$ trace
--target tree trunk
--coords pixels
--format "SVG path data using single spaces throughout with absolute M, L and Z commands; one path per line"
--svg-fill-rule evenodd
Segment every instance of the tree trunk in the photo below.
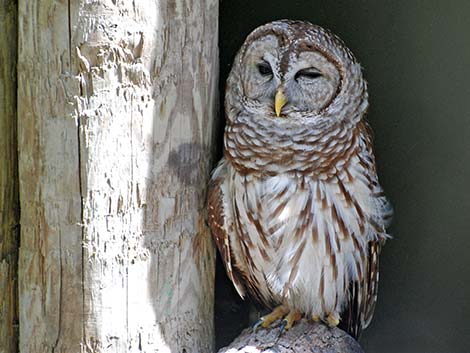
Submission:
M 21 223 L 21 243 L 19 267 L 20 314 L 20 352 L 209 352 L 213 350 L 213 293 L 214 253 L 203 215 L 206 185 L 212 165 L 218 70 L 217 38 L 218 0 L 151 0 L 142 2 L 115 0 L 20 1 L 19 14 L 19 58 L 18 69 L 19 119 Z
M 13 353 L 17 351 L 17 276 L 18 244 L 19 234 L 18 229 L 19 215 L 17 149 L 16 80 L 17 28 L 17 5 L 15 1 L 9 0 L 0 0 L 0 22 L 1 26 L 0 35 L 0 353 Z
M 337 328 L 329 328 L 323 324 L 313 323 L 304 319 L 300 322 L 295 324 L 289 331 L 285 331 L 280 335 L 279 327 L 275 327 L 267 329 L 259 329 L 255 332 L 250 328 L 245 330 L 227 347 L 219 350 L 219 353 L 324 353 L 364 353 L 359 344 L 350 336 L 345 332 Z

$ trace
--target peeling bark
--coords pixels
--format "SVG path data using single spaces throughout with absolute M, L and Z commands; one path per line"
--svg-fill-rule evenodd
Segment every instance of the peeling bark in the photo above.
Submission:
M 359 344 L 350 336 L 345 332 L 337 328 L 331 329 L 322 324 L 313 323 L 303 319 L 302 321 L 293 326 L 293 328 L 285 332 L 279 337 L 279 327 L 275 327 L 267 329 L 259 329 L 255 332 L 250 328 L 243 331 L 229 346 L 219 350 L 219 353 L 324 353 L 364 353 Z
M 0 0 L 0 21 L 1 25 L 0 38 L 0 353 L 17 353 L 18 328 L 17 295 L 17 271 L 19 230 L 18 226 L 19 218 L 17 149 L 16 81 L 16 57 L 17 35 L 17 5 L 15 1 L 9 0 Z
M 217 100 L 217 36 L 218 4 L 217 0 L 155 0 L 142 2 L 99 0 L 55 1 L 20 1 L 19 16 L 19 118 L 21 222 L 20 279 L 20 352 L 209 352 L 213 350 L 213 296 L 214 252 L 203 219 L 205 189 L 213 161 L 214 124 Z

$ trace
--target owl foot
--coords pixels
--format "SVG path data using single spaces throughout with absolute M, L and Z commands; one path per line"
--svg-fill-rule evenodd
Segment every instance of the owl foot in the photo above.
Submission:
M 330 328 L 335 327 L 339 324 L 339 315 L 336 313 L 332 313 L 328 315 L 325 321 Z
M 314 322 L 318 322 L 322 321 L 328 325 L 330 327 L 335 327 L 339 324 L 340 318 L 338 314 L 336 313 L 332 313 L 327 316 L 327 317 L 322 319 L 319 315 L 312 315 L 312 319 Z
M 284 317 L 284 318 L 281 324 L 285 330 L 289 330 L 295 323 L 296 322 L 300 320 L 302 316 L 300 312 L 301 311 L 295 310 L 291 311 Z
M 299 310 L 292 310 L 287 314 L 281 322 L 280 328 L 277 340 L 276 341 L 276 345 L 283 332 L 289 330 L 295 323 L 301 319 L 302 315 Z
M 289 313 L 289 309 L 287 309 L 287 307 L 281 305 L 281 306 L 276 307 L 271 313 L 262 317 L 254 324 L 253 329 L 255 332 L 259 326 L 264 327 L 262 328 L 267 328 L 274 322 L 282 318 L 287 314 Z
M 321 319 L 319 315 L 312 315 L 312 320 L 315 322 L 320 322 Z

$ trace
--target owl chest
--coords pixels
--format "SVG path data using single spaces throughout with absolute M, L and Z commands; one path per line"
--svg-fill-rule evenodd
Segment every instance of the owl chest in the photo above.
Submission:
M 318 296 L 310 289 L 322 287 L 321 281 L 327 279 L 329 284 L 334 287 L 329 291 L 345 293 L 350 279 L 357 277 L 362 265 L 361 257 L 366 245 L 364 234 L 366 230 L 360 219 L 357 208 L 343 195 L 344 185 L 305 177 L 300 178 L 287 175 L 282 175 L 261 179 L 250 178 L 235 175 L 233 179 L 233 201 L 236 233 L 245 257 L 251 259 L 246 265 L 251 276 L 259 282 L 265 282 L 272 293 L 264 293 L 268 297 L 285 298 L 299 292 L 308 292 L 312 298 Z M 357 204 L 364 204 L 366 200 L 357 200 L 367 195 L 355 194 Z M 352 192 L 353 185 L 347 185 Z

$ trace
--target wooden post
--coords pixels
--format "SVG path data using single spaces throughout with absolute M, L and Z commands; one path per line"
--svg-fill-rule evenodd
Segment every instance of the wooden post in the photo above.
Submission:
M 281 336 L 279 327 L 275 327 L 267 329 L 258 329 L 255 333 L 252 328 L 244 330 L 228 347 L 219 350 L 219 353 L 305 353 L 309 352 L 322 353 L 330 353 L 334 352 L 347 353 L 364 353 L 358 342 L 345 332 L 338 328 L 329 328 L 323 324 L 310 322 L 304 319 L 293 326 L 289 331 L 284 331 Z
M 16 80 L 17 26 L 17 8 L 16 1 L 8 0 L 0 0 L 0 22 L 1 26 L 0 35 L 0 353 L 16 353 L 18 336 L 17 327 L 17 271 L 19 230 L 18 226 L 19 215 L 17 149 Z
M 19 119 L 21 223 L 21 244 L 19 268 L 20 311 L 20 352 L 211 352 L 213 348 L 213 295 L 214 251 L 203 220 L 205 191 L 213 160 L 214 123 L 216 119 L 218 63 L 217 40 L 218 0 L 162 0 L 136 1 L 37 0 L 19 2 Z

